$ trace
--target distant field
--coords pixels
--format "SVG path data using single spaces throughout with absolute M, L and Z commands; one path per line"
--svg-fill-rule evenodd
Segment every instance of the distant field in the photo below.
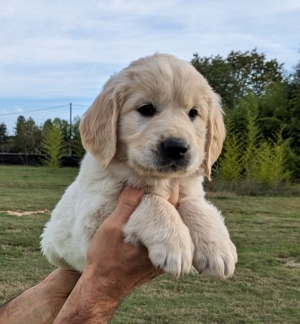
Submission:
M 216 323 L 283 323 L 299 323 L 300 311 L 300 197 L 243 197 L 214 194 L 210 199 L 222 210 L 233 240 L 238 249 L 239 259 L 235 276 L 225 281 L 214 280 L 206 277 L 190 275 L 177 280 L 166 275 L 160 277 L 138 289 L 123 302 L 113 320 L 112 324 L 155 323 L 205 323 L 209 324 Z M 42 256 L 39 250 L 39 237 L 45 223 L 49 218 L 49 210 L 53 208 L 70 182 L 76 177 L 78 170 L 69 168 L 60 169 L 51 174 L 46 168 L 0 166 L 0 304 L 36 283 L 47 275 L 53 268 Z M 16 211 L 21 212 L 30 211 L 27 215 L 18 216 L 8 214 Z

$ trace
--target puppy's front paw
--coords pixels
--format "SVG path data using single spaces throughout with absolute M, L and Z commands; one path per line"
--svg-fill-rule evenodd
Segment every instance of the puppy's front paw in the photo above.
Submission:
M 155 267 L 163 269 L 165 272 L 175 276 L 184 275 L 190 272 L 192 265 L 194 250 L 194 245 L 191 237 L 189 228 L 184 224 L 176 209 L 164 199 L 153 194 L 144 195 L 140 204 L 133 213 L 123 229 L 125 236 L 125 242 L 135 245 L 142 244 L 149 250 L 149 257 Z
M 131 231 L 129 227 L 124 226 L 125 242 L 136 245 L 140 242 L 147 247 L 149 253 L 149 257 L 155 267 L 162 269 L 166 272 L 177 277 L 181 275 L 187 275 L 191 270 L 194 251 L 194 245 L 191 238 L 189 230 L 183 223 L 180 228 L 175 231 L 168 231 L 168 229 L 160 228 L 153 233 L 148 233 L 144 230 L 141 237 L 139 237 Z
M 224 220 L 218 209 L 203 199 L 198 200 L 193 198 L 185 198 L 180 201 L 179 212 L 185 223 L 189 227 L 192 239 L 195 247 L 195 251 L 193 261 L 193 265 L 199 273 L 204 273 L 219 278 L 226 278 L 233 275 L 235 268 L 235 264 L 237 261 L 237 254 L 236 249 L 230 238 L 228 231 L 224 223 Z
M 205 273 L 211 276 L 219 278 L 226 278 L 232 276 L 234 272 L 235 268 L 235 264 L 237 261 L 237 255 L 236 248 L 228 236 L 228 238 L 221 240 L 217 239 L 213 240 L 205 240 L 199 239 L 195 245 L 195 252 L 193 261 L 193 265 L 199 273 Z
M 186 226 L 180 233 L 178 233 L 172 237 L 166 237 L 166 239 L 155 243 L 149 246 L 149 257 L 155 267 L 163 269 L 167 273 L 168 273 L 177 277 L 181 275 L 187 275 L 191 270 L 194 251 L 194 245 L 190 236 L 189 230 Z

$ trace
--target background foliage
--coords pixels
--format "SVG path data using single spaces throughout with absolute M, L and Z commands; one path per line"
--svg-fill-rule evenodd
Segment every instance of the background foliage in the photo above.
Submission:
M 278 63 L 276 59 L 268 60 L 264 53 L 258 53 L 255 48 L 251 51 L 241 52 L 230 52 L 225 59 L 220 56 L 200 57 L 196 52 L 191 62 L 196 69 L 205 76 L 215 91 L 220 94 L 223 102 L 223 107 L 226 112 L 227 136 L 224 147 L 216 172 L 220 179 L 233 182 L 244 180 L 249 183 L 256 183 L 274 187 L 287 180 L 295 180 L 300 178 L 300 60 L 291 75 L 286 75 L 282 64 Z
M 224 58 L 220 56 L 202 57 L 198 54 L 194 54 L 191 63 L 208 81 L 212 87 L 222 98 L 223 107 L 226 112 L 227 135 L 223 152 L 215 170 L 214 177 L 225 181 L 234 183 L 244 180 L 249 184 L 256 183 L 276 187 L 284 181 L 290 180 L 294 181 L 300 178 L 300 60 L 295 66 L 293 71 L 289 76 L 284 70 L 284 66 L 275 59 L 268 60 L 264 53 L 259 53 L 256 49 L 244 52 L 238 51 L 232 51 Z M 9 136 L 5 123 L 0 121 L 0 151 L 5 152 L 32 154 L 44 154 L 49 164 L 49 152 L 45 152 L 45 142 L 50 141 L 48 137 L 52 136 L 52 147 L 63 147 L 69 156 L 73 156 L 81 159 L 85 152 L 82 146 L 78 129 L 80 118 L 76 117 L 71 124 L 66 120 L 58 118 L 46 120 L 43 125 L 37 125 L 32 117 L 19 116 L 16 123 L 14 134 Z M 60 133 L 54 138 L 52 133 L 46 131 L 52 127 Z

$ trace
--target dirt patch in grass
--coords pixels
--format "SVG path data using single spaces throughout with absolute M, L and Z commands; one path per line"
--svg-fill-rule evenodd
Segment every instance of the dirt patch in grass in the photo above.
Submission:
M 287 266 L 294 267 L 300 267 L 300 263 L 298 262 L 295 261 L 297 260 L 291 260 L 287 261 L 285 265 Z
M 42 210 L 30 211 L 15 211 L 11 210 L 1 211 L 0 212 L 8 214 L 9 215 L 22 217 L 20 216 L 26 216 L 36 214 L 41 214 L 50 213 L 50 210 L 46 209 Z
M 277 260 L 278 260 L 284 264 L 284 266 L 291 267 L 300 267 L 300 262 L 297 262 L 297 260 L 292 258 L 277 258 Z

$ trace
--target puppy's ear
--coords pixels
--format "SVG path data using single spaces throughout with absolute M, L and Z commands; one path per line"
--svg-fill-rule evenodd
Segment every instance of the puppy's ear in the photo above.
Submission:
M 117 138 L 117 125 L 120 108 L 119 106 L 115 89 L 112 86 L 107 89 L 104 89 L 85 113 L 82 119 L 79 127 L 83 146 L 89 152 L 100 162 L 101 166 L 105 169 L 109 164 L 116 152 Z
M 206 177 L 211 180 L 210 176 L 211 174 L 211 168 L 214 163 L 218 158 L 222 150 L 224 139 L 225 141 L 225 127 L 223 119 L 223 111 L 220 104 L 220 97 L 214 93 L 212 98 L 209 103 L 210 108 L 210 112 L 207 123 L 206 141 L 205 148 L 205 159 L 203 162 L 202 166 L 204 169 Z

